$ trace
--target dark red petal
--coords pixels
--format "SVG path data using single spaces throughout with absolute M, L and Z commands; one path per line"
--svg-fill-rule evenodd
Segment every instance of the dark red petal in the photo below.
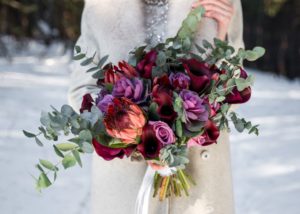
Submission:
M 125 153 L 123 149 L 115 148 L 111 148 L 103 145 L 96 140 L 94 138 L 92 142 L 95 149 L 96 153 L 104 159 L 108 161 L 113 159 L 117 157 L 122 159 L 124 157 Z
M 80 113 L 83 113 L 84 109 L 85 110 L 91 111 L 91 109 L 93 105 L 94 100 L 93 99 L 91 95 L 90 94 L 86 94 L 83 96 L 82 105 L 81 103 Z

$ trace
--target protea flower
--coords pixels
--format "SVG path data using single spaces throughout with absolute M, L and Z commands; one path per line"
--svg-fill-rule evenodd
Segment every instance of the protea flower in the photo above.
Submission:
M 138 77 L 138 73 L 135 68 L 126 62 L 124 61 L 120 61 L 118 64 L 121 74 L 122 73 L 127 77 L 129 78 Z
M 107 112 L 104 119 L 104 124 L 106 128 L 107 133 L 112 137 L 120 139 L 123 143 L 132 144 L 137 144 L 136 139 L 142 134 L 142 130 L 146 122 L 146 120 L 142 110 L 135 104 L 129 100 L 125 98 L 115 98 L 112 100 L 113 104 L 109 106 Z

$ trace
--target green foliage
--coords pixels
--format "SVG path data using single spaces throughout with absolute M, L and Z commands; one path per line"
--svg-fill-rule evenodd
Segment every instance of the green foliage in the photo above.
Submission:
M 255 135 L 259 135 L 258 125 L 251 125 L 253 124 L 249 121 L 247 121 L 243 118 L 238 118 L 236 113 L 235 112 L 231 112 L 230 115 L 230 117 L 237 131 L 242 132 L 246 129 L 247 129 L 249 134 L 254 133 Z
M 187 147 L 184 145 L 180 146 L 171 144 L 164 147 L 160 152 L 160 160 L 164 163 L 168 164 L 169 168 L 170 167 L 184 168 L 185 166 L 189 161 L 188 157 L 187 156 Z
M 66 169 L 75 166 L 77 164 L 82 168 L 82 164 L 80 156 L 81 153 L 93 153 L 92 138 L 103 131 L 103 125 L 97 123 L 100 119 L 103 116 L 97 107 L 92 108 L 90 112 L 86 111 L 81 114 L 77 114 L 73 109 L 73 108 L 67 105 L 63 105 L 60 111 L 53 107 L 52 106 L 53 112 L 43 112 L 40 119 L 42 126 L 39 127 L 39 133 L 35 134 L 24 130 L 23 132 L 26 137 L 35 139 L 36 143 L 41 146 L 43 145 L 37 136 L 42 135 L 48 140 L 57 141 L 61 134 L 68 136 L 71 133 L 77 137 L 69 139 L 69 142 L 53 144 L 53 148 L 60 161 L 55 164 L 47 160 L 41 159 L 37 167 L 41 173 L 37 181 L 37 189 L 40 190 L 49 186 L 55 181 L 60 164 Z M 49 172 L 53 174 L 53 181 L 51 182 L 48 176 Z

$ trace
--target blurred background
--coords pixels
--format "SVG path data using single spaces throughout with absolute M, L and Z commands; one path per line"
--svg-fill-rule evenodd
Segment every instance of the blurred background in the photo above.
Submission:
M 52 151 L 39 148 L 34 143 L 23 136 L 21 129 L 32 130 L 38 126 L 40 110 L 49 110 L 50 103 L 57 107 L 67 102 L 66 96 L 68 85 L 69 65 L 72 48 L 80 33 L 80 23 L 83 0 L 0 0 L 0 169 L 0 205 L 1 213 L 10 214 L 33 214 L 42 212 L 46 214 L 58 213 L 71 214 L 89 214 L 91 157 L 85 157 L 83 169 L 75 168 L 62 173 L 54 186 L 40 194 L 35 191 L 32 175 L 36 174 L 34 167 L 38 157 L 53 159 Z M 257 45 L 265 47 L 267 51 L 266 55 L 256 63 L 246 64 L 250 73 L 256 75 L 256 84 L 253 89 L 253 100 L 237 109 L 240 115 L 260 124 L 261 135 L 257 137 L 232 132 L 231 148 L 236 207 L 236 214 L 264 214 L 268 213 L 279 214 L 298 214 L 300 209 L 300 143 L 300 80 L 300 0 L 242 0 L 244 15 L 244 38 L 247 49 Z

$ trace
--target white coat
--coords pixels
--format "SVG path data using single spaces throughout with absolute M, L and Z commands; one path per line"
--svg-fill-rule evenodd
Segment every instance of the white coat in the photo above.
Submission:
M 234 214 L 234 209 L 229 148 L 229 135 L 222 131 L 217 144 L 206 147 L 192 148 L 189 154 L 190 160 L 187 170 L 197 182 L 197 186 L 191 188 L 190 197 L 172 198 L 160 203 L 156 198 L 151 200 L 148 214 Z M 143 17 L 143 0 L 87 0 L 82 16 L 81 29 L 81 35 L 77 43 L 85 51 L 91 56 L 95 51 L 101 56 L 109 54 L 109 60 L 115 63 L 123 59 L 127 59 L 129 51 L 143 43 L 145 38 L 145 29 Z M 146 169 L 146 162 L 132 162 L 128 159 L 105 161 L 94 153 L 92 173 L 92 214 L 133 214 L 136 197 Z M 69 102 L 75 109 L 79 109 L 82 96 L 87 93 L 96 94 L 98 90 L 95 80 L 85 72 L 88 68 L 80 66 L 78 62 L 73 62 L 71 67 L 72 73 L 69 94 Z M 167 28 L 167 37 L 175 36 L 183 20 L 190 10 L 193 0 L 169 0 L 169 10 Z M 235 13 L 228 32 L 228 41 L 236 48 L 243 47 L 242 30 L 242 13 L 240 0 L 232 0 L 235 9 Z M 203 18 L 195 38 L 199 45 L 204 38 L 210 41 L 217 35 L 217 24 L 213 19 Z

